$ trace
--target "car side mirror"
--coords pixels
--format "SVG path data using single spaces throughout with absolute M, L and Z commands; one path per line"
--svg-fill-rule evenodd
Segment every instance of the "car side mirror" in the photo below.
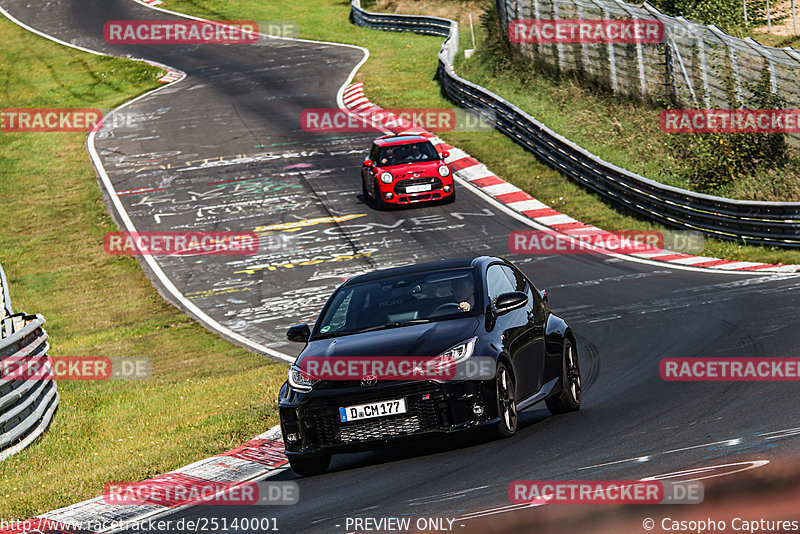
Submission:
M 445 151 L 441 153 L 441 157 L 443 161 L 445 159 L 449 157 L 450 157 L 450 153 L 447 151 Z
M 541 298 L 545 303 L 548 303 L 548 297 L 546 289 L 542 289 L 540 292 Z
M 496 316 L 500 316 L 513 310 L 518 309 L 524 306 L 528 303 L 528 298 L 527 293 L 515 291 L 513 292 L 504 293 L 498 296 L 494 305 L 493 311 Z
M 368 168 L 371 167 L 375 164 L 370 160 L 368 159 L 363 162 L 363 165 Z
M 311 333 L 310 328 L 307 324 L 303 323 L 290 327 L 287 332 L 287 339 L 294 342 L 307 342 L 309 338 Z

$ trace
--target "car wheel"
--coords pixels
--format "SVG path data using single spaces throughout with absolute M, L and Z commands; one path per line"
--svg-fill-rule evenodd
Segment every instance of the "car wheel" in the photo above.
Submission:
M 376 178 L 374 183 L 375 199 L 374 197 L 376 208 L 379 210 L 386 210 L 388 207 L 387 203 L 384 200 L 379 187 L 377 179 Z
M 361 178 L 362 192 L 363 200 L 365 203 L 369 201 L 370 197 L 366 186 L 366 180 L 365 182 L 363 175 Z
M 311 476 L 323 473 L 327 470 L 331 460 L 331 454 L 315 454 L 313 455 L 289 456 L 289 462 L 295 473 L 301 476 Z
M 497 408 L 500 421 L 496 423 L 495 432 L 497 436 L 502 438 L 511 436 L 515 434 L 517 426 L 517 412 L 514 380 L 510 372 L 505 363 L 499 362 L 495 376 L 496 388 Z
M 452 194 L 444 200 L 443 204 L 451 204 L 455 202 L 456 198 L 456 193 L 454 189 L 452 193 Z
M 546 399 L 546 404 L 549 411 L 553 414 L 559 414 L 574 411 L 580 409 L 582 392 L 581 385 L 581 378 L 577 353 L 573 343 L 570 339 L 565 339 L 563 345 L 562 368 L 562 388 L 560 393 L 553 397 Z

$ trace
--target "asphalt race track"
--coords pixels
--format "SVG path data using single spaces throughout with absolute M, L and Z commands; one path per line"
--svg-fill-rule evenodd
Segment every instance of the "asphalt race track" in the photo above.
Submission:
M 357 48 L 318 43 L 270 39 L 254 45 L 110 45 L 103 42 L 103 24 L 110 20 L 173 18 L 129 0 L 51 0 L 46 3 L 4 0 L 0 3 L 15 18 L 58 39 L 116 55 L 147 58 L 187 72 L 186 79 L 124 107 L 120 124 L 107 124 L 96 138 L 96 148 L 117 193 L 137 230 L 255 230 L 267 243 L 257 256 L 158 257 L 159 266 L 187 300 L 223 326 L 258 344 L 295 356 L 300 346 L 285 341 L 286 326 L 314 319 L 328 295 L 343 278 L 367 270 L 443 258 L 483 254 L 503 255 L 521 266 L 539 288 L 547 288 L 552 309 L 569 321 L 576 333 L 584 383 L 584 405 L 578 413 L 551 417 L 542 405 L 523 413 L 517 437 L 491 442 L 476 434 L 452 443 L 429 442 L 413 448 L 335 457 L 329 474 L 300 480 L 300 503 L 292 506 L 226 508 L 199 506 L 179 511 L 166 518 L 213 517 L 274 517 L 281 532 L 345 532 L 346 517 L 423 516 L 458 518 L 508 505 L 508 483 L 518 479 L 635 479 L 696 467 L 769 459 L 800 448 L 800 431 L 779 432 L 799 426 L 800 400 L 793 382 L 671 383 L 659 379 L 660 358 L 705 356 L 796 357 L 800 340 L 797 303 L 800 278 L 792 276 L 699 272 L 596 255 L 514 256 L 507 249 L 508 233 L 529 228 L 487 197 L 462 184 L 455 204 L 378 213 L 361 198 L 359 170 L 373 134 L 311 134 L 300 129 L 300 112 L 306 108 L 337 108 L 337 93 L 365 54 Z M 273 480 L 297 479 L 288 469 Z M 454 524 L 475 525 L 481 519 L 464 519 Z

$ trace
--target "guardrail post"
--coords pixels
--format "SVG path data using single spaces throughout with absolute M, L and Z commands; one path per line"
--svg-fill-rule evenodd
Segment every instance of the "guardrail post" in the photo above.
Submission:
M 588 43 L 582 40 L 581 45 L 581 64 L 584 75 L 588 75 L 590 62 L 588 52 Z M 578 16 L 579 20 L 583 21 L 585 18 L 584 10 L 582 4 L 577 4 Z
M 539 0 L 533 0 L 534 14 L 534 19 L 539 20 L 541 19 L 541 9 L 540 5 Z M 535 53 L 537 58 L 541 58 L 544 57 L 541 49 L 542 43 L 531 43 L 531 48 L 532 52 L 535 48 Z
M 563 74 L 564 72 L 565 57 L 564 56 L 564 44 L 559 41 L 556 43 L 557 57 L 557 66 L 559 74 Z M 554 19 L 558 20 L 560 19 L 560 15 L 558 3 L 558 0 L 552 0 L 553 11 L 553 15 Z
M 709 30 L 720 40 L 727 49 L 732 71 L 733 71 L 735 90 L 737 103 L 741 108 L 744 104 L 742 85 L 738 58 L 736 52 L 726 38 L 726 34 L 724 32 L 714 25 L 708 25 Z
M 637 60 L 637 66 L 640 89 L 640 94 L 642 99 L 646 99 L 647 91 L 646 73 L 644 64 L 643 47 L 641 42 L 637 41 L 635 45 Z M 627 8 L 625 3 L 620 0 L 616 0 L 618 7 L 624 11 L 626 15 L 635 20 L 636 15 Z
M 701 76 L 703 87 L 703 97 L 705 109 L 711 109 L 710 94 L 710 89 L 708 77 L 708 70 L 705 49 L 705 36 L 701 33 L 698 37 L 697 43 L 698 45 L 698 52 L 701 69 Z

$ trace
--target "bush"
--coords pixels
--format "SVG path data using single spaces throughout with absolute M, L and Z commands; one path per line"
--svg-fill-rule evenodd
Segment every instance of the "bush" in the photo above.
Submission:
M 783 166 L 789 161 L 790 151 L 785 134 L 739 133 L 711 133 L 707 134 L 676 134 L 669 137 L 679 165 L 677 171 L 687 179 L 697 191 L 709 193 L 723 193 L 725 189 L 733 185 L 736 179 L 751 174 L 760 169 L 769 169 Z M 746 103 L 738 102 L 730 95 L 730 105 L 732 109 L 743 107 L 749 109 L 784 109 L 785 101 L 771 92 L 769 69 L 764 69 L 760 81 L 748 89 L 753 95 Z
M 649 3 L 666 14 L 673 16 L 682 16 L 688 19 L 705 24 L 714 24 L 730 34 L 741 36 L 746 32 L 747 26 L 745 22 L 742 0 L 653 0 Z M 756 2 L 751 0 L 747 4 L 747 9 L 749 25 L 765 23 L 766 19 L 765 9 L 763 1 Z

